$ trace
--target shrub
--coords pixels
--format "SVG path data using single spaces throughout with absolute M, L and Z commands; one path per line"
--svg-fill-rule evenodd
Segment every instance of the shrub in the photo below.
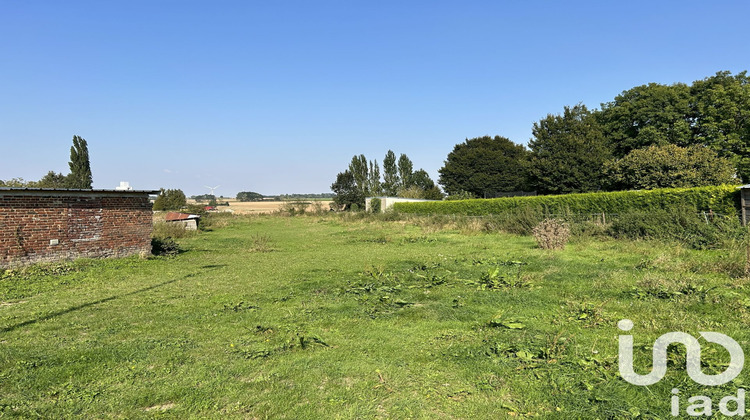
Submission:
M 376 197 L 377 198 L 372 198 L 370 201 L 370 208 L 372 213 L 380 213 L 381 211 L 381 199 Z
M 545 219 L 533 229 L 532 233 L 538 244 L 543 249 L 564 249 L 565 245 L 570 237 L 570 228 L 568 224 L 558 219 Z
M 175 240 L 171 237 L 159 238 L 154 237 L 151 241 L 152 249 L 152 254 L 159 256 L 172 256 L 178 254 L 181 250 L 179 246 Z
M 281 215 L 289 216 L 304 215 L 311 203 L 304 201 L 286 201 L 278 208 L 278 213 Z
M 614 189 L 648 189 L 674 187 L 687 187 L 713 185 L 736 182 L 734 164 L 728 159 L 720 157 L 713 151 L 707 148 L 695 145 L 685 148 L 672 144 L 665 145 L 653 145 L 646 148 L 636 149 L 621 159 L 608 163 L 605 168 L 609 182 Z
M 194 235 L 196 231 L 187 230 L 183 224 L 179 222 L 155 222 L 153 226 L 153 230 L 152 237 L 159 238 L 180 238 Z

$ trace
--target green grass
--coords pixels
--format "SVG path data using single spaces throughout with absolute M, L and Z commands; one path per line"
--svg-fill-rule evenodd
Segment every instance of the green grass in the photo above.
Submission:
M 642 373 L 651 362 L 649 344 L 666 331 L 722 331 L 749 349 L 750 296 L 743 286 L 744 249 L 688 250 L 671 243 L 576 238 L 562 251 L 539 250 L 531 237 L 425 229 L 411 222 L 327 217 L 237 217 L 227 226 L 179 240 L 185 252 L 173 257 L 80 262 L 6 272 L 0 280 L 0 417 L 47 418 L 278 418 L 301 419 L 338 418 L 669 418 L 670 389 L 678 387 L 684 397 L 701 394 L 718 398 L 733 393 L 750 379 L 745 372 L 734 383 L 712 388 L 698 387 L 685 374 L 684 352 L 673 348 L 668 376 L 656 385 L 637 388 L 618 377 L 616 321 L 627 317 L 635 322 L 636 364 Z M 703 343 L 705 372 L 721 371 L 728 358 L 722 350 Z

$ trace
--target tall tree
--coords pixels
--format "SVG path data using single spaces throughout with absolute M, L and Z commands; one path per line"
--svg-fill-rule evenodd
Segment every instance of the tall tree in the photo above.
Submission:
M 733 77 L 730 72 L 719 72 L 713 76 L 693 83 L 691 92 L 694 98 L 694 116 L 696 123 L 696 143 L 705 145 L 713 150 L 720 156 L 731 159 L 737 168 L 738 173 L 745 182 L 750 181 L 750 78 L 744 70 Z
M 532 131 L 534 138 L 530 140 L 531 158 L 529 164 L 529 175 L 531 186 L 541 193 L 567 193 L 596 191 L 602 187 L 603 177 L 602 171 L 604 163 L 611 159 L 611 151 L 599 124 L 590 111 L 582 104 L 571 107 L 566 106 L 562 115 L 550 115 L 534 124 Z
M 153 210 L 180 210 L 181 208 L 186 206 L 186 197 L 183 191 L 179 189 L 165 189 L 160 189 L 160 193 L 155 200 L 153 206 Z
M 450 196 L 464 192 L 468 192 L 477 197 L 484 197 L 487 192 L 504 192 L 527 190 L 526 164 L 529 153 L 523 145 L 519 145 L 504 137 L 498 136 L 493 137 L 486 136 L 477 138 L 466 139 L 464 143 L 456 144 L 439 171 L 439 182 Z
M 602 110 L 598 116 L 606 136 L 611 142 L 616 157 L 623 157 L 632 150 L 653 145 L 675 144 L 681 146 L 692 144 L 692 127 L 690 86 L 680 83 L 669 86 L 655 83 L 651 83 L 625 90 L 611 102 L 602 104 Z
M 68 184 L 68 177 L 61 173 L 57 173 L 53 171 L 49 171 L 40 181 L 36 182 L 35 187 L 42 188 L 66 188 Z
M 383 161 L 383 184 L 382 186 L 384 194 L 388 196 L 397 196 L 400 180 L 397 167 L 395 154 L 392 150 L 388 150 Z
M 370 194 L 374 196 L 379 196 L 382 192 L 380 177 L 380 170 L 377 159 L 374 162 L 370 160 L 369 169 L 369 180 L 368 185 Z
M 365 197 L 357 186 L 354 175 L 348 170 L 337 174 L 336 181 L 332 184 L 330 188 L 336 194 L 334 197 L 334 202 L 339 205 L 344 207 L 344 209 L 350 209 L 353 204 L 357 204 L 359 207 L 364 208 L 365 202 Z
M 429 175 L 424 169 L 419 169 L 413 173 L 412 179 L 414 188 L 421 192 L 420 196 L 415 198 L 431 199 L 434 200 L 442 200 L 444 196 Z
M 367 196 L 369 193 L 368 182 L 369 184 L 368 166 L 368 162 L 366 158 L 363 154 L 353 156 L 349 166 L 349 171 L 354 178 L 355 182 L 357 188 L 363 196 Z
M 398 170 L 400 181 L 399 189 L 407 189 L 413 186 L 413 164 L 406 154 L 401 154 L 398 161 Z
M 70 150 L 70 160 L 69 165 L 71 172 L 67 177 L 67 187 L 74 189 L 92 189 L 92 175 L 90 165 L 88 148 L 86 140 L 74 134 L 73 139 L 73 145 Z

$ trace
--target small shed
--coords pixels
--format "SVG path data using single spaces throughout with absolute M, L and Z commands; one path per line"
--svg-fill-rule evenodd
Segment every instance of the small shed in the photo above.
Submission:
M 750 184 L 740 186 L 741 213 L 742 221 L 743 226 L 746 226 L 749 221 L 750 223 Z
M 168 212 L 165 218 L 166 222 L 173 223 L 179 223 L 183 225 L 186 230 L 197 230 L 200 215 L 191 214 L 176 212 Z

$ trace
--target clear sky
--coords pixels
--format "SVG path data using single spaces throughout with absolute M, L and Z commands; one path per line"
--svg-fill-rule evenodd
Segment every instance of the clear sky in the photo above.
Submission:
M 518 143 L 528 143 L 534 121 L 580 102 L 595 109 L 628 88 L 648 83 L 690 83 L 726 69 L 734 73 L 750 69 L 750 2 L 744 1 L 375 1 L 220 1 L 154 0 L 88 1 L 0 0 L 0 130 L 2 137 L 0 179 L 19 177 L 35 181 L 51 170 L 66 173 L 73 134 L 88 141 L 95 188 L 112 188 L 127 180 L 137 189 L 182 188 L 188 195 L 208 193 L 206 186 L 222 185 L 215 194 L 231 196 L 242 190 L 265 194 L 325 192 L 356 153 L 381 161 L 388 149 L 409 155 L 416 168 L 425 168 L 437 181 L 437 171 L 455 144 L 482 135 L 502 135 Z

